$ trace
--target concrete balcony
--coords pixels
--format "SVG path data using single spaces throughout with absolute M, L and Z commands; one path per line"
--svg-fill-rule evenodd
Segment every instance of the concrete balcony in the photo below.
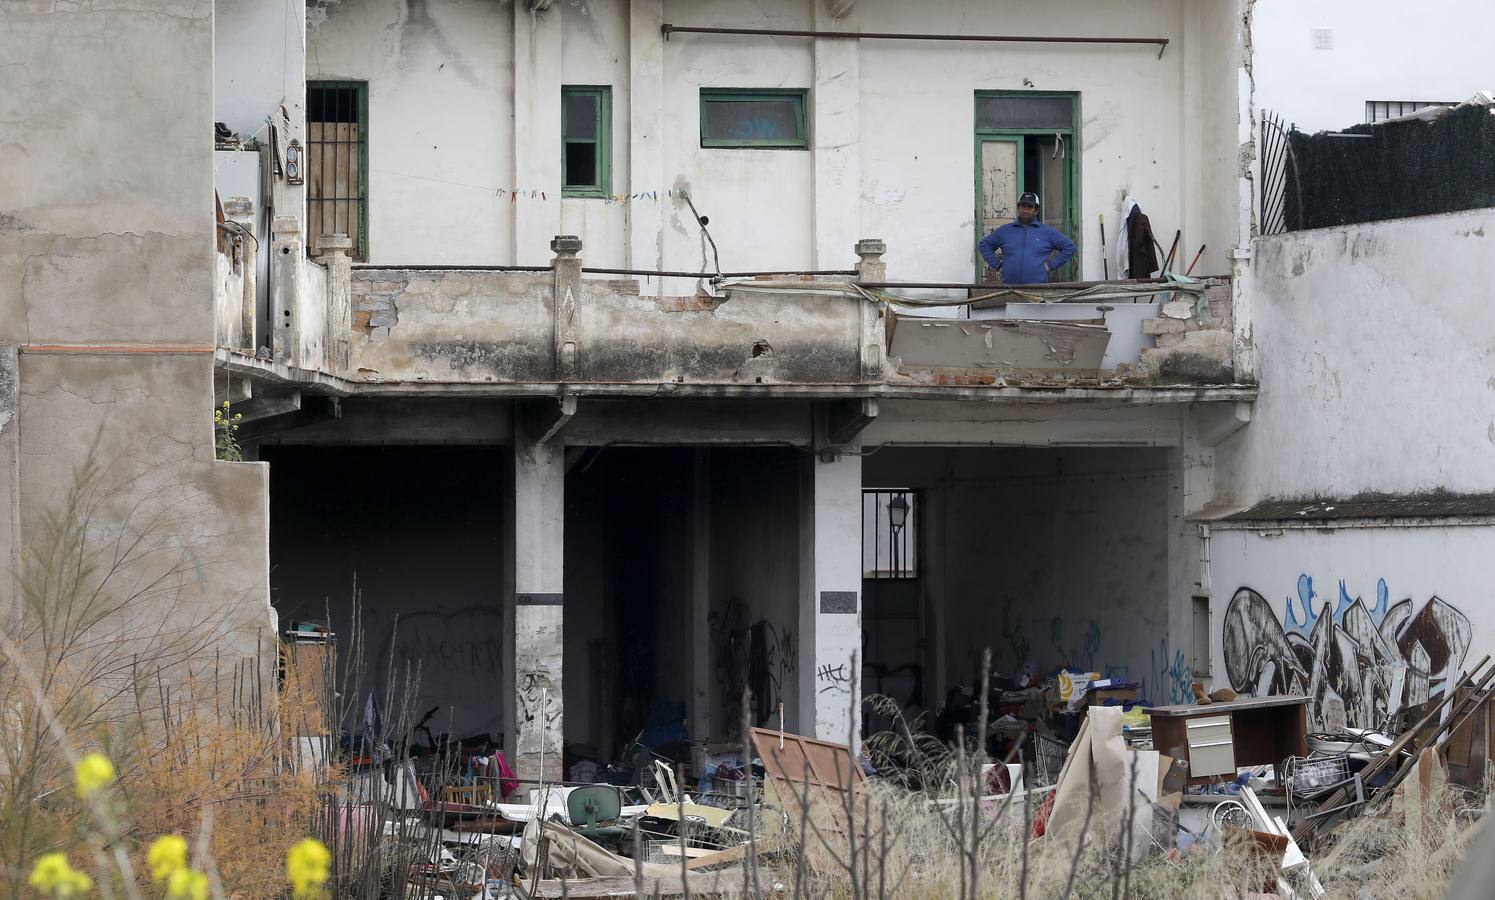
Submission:
M 247 354 L 240 333 L 242 284 L 220 279 L 220 370 L 343 396 L 527 396 L 566 393 L 701 396 L 921 396 L 973 398 L 1058 390 L 1113 397 L 1174 392 L 1181 399 L 1243 399 L 1255 391 L 1234 383 L 1230 361 L 1234 335 L 1229 279 L 1159 283 L 986 287 L 920 300 L 886 279 L 882 241 L 859 242 L 857 275 L 699 279 L 696 293 L 686 296 L 642 296 L 633 277 L 592 277 L 582 266 L 580 239 L 561 235 L 551 243 L 555 256 L 549 268 L 351 267 L 346 236 L 319 239 L 320 260 L 305 260 L 278 239 L 271 248 L 272 358 Z

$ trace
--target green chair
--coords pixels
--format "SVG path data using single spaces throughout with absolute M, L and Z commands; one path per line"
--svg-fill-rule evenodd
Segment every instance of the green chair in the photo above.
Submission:
M 619 825 L 603 825 L 598 823 L 614 823 L 620 818 L 622 809 L 622 795 L 616 786 L 599 784 L 575 788 L 568 793 L 567 800 L 568 813 L 572 825 L 580 828 L 580 833 L 589 838 L 608 837 L 619 837 L 629 830 Z

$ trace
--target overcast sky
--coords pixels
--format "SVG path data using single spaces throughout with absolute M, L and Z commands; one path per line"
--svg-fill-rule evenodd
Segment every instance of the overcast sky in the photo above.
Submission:
M 1254 16 L 1254 71 L 1257 107 L 1275 111 L 1304 131 L 1336 130 L 1364 121 L 1366 100 L 1459 101 L 1482 89 L 1495 89 L 1495 33 L 1490 16 L 1495 7 L 1491 0 L 1426 0 L 1417 4 L 1379 0 L 1257 0 Z

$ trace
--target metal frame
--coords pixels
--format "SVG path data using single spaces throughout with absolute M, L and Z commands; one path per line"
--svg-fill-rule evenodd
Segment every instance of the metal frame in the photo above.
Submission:
M 306 90 L 354 90 L 357 105 L 358 135 L 357 143 L 359 174 L 358 198 L 311 198 L 311 178 L 307 179 L 307 199 L 308 208 L 314 202 L 331 204 L 341 200 L 356 200 L 358 220 L 352 255 L 355 260 L 367 260 L 369 256 L 368 244 L 369 192 L 368 150 L 369 146 L 368 82 L 361 80 L 316 80 L 306 82 Z M 341 143 L 320 141 L 313 145 L 308 134 L 306 149 L 306 168 L 309 176 L 313 157 L 320 157 L 320 152 L 313 154 L 312 146 L 321 147 L 328 143 Z M 308 241 L 315 242 L 321 235 L 307 235 Z
M 918 579 L 922 554 L 919 545 L 920 492 L 912 488 L 863 487 L 862 492 L 864 522 L 865 526 L 865 498 L 870 494 L 873 498 L 873 520 L 874 526 L 872 567 L 867 569 L 865 555 L 862 560 L 863 579 L 881 581 L 910 581 Z M 905 524 L 897 529 L 883 525 L 889 506 L 883 501 L 901 495 L 909 505 Z M 888 569 L 881 568 L 882 559 L 878 537 L 884 533 L 888 534 L 890 555 Z
M 801 88 L 731 88 L 701 87 L 699 94 L 699 118 L 700 144 L 702 148 L 717 149 L 809 149 L 809 134 L 807 112 L 809 90 Z M 784 100 L 789 99 L 794 101 L 797 133 L 797 137 L 793 139 L 734 139 L 714 138 L 708 137 L 706 109 L 708 102 L 738 102 Z
M 1055 226 L 1074 241 L 1079 250 L 1069 264 L 1070 272 L 1062 277 L 1065 281 L 1078 280 L 1081 276 L 1079 265 L 1083 250 L 1081 220 L 1076 200 L 1080 195 L 1080 93 L 1071 91 L 977 90 L 973 97 L 974 142 L 973 147 L 973 194 L 976 230 L 981 231 L 981 143 L 991 140 L 1016 140 L 1019 144 L 1019 194 L 1026 189 L 1022 172 L 1024 142 L 1028 136 L 1061 136 L 1066 142 L 1064 205 L 1062 223 Z M 975 111 L 981 99 L 1002 97 L 1039 98 L 1060 98 L 1070 100 L 1070 125 L 1069 129 L 1012 127 L 1004 128 L 984 128 L 976 124 Z M 981 283 L 984 263 L 976 247 L 985 235 L 977 233 L 972 246 L 975 263 L 974 281 Z M 1044 218 L 1049 225 L 1056 224 Z
M 611 87 L 602 85 L 568 85 L 561 88 L 561 196 L 568 198 L 607 198 L 611 192 L 611 155 L 612 151 L 611 130 Z M 565 101 L 568 96 L 589 96 L 594 98 L 595 121 L 595 135 L 592 140 L 566 138 L 566 123 L 567 105 Z M 590 143 L 595 145 L 595 185 L 568 185 L 566 146 L 574 143 Z

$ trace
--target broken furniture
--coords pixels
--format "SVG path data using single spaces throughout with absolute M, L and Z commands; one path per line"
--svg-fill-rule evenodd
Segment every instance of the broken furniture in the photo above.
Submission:
M 1279 767 L 1289 757 L 1307 756 L 1306 696 L 1271 696 L 1258 698 L 1246 698 L 1204 705 L 1179 705 L 1145 708 L 1144 712 L 1150 715 L 1154 748 L 1166 755 L 1189 762 L 1190 785 L 1232 780 L 1241 767 L 1264 765 Z

